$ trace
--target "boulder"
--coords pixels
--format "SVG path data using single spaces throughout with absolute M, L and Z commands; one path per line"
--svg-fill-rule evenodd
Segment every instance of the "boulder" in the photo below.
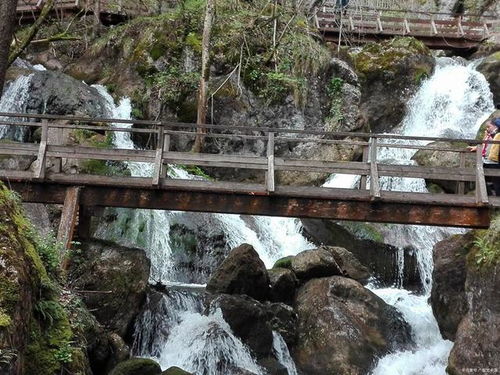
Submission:
M 401 37 L 378 43 L 368 43 L 358 52 L 353 53 L 353 59 L 362 87 L 362 93 L 360 109 L 363 117 L 370 127 L 372 131 L 377 133 L 388 132 L 400 124 L 405 114 L 406 104 L 416 91 L 422 79 L 432 75 L 435 63 L 430 51 L 422 42 L 410 37 Z
M 493 94 L 493 99 L 495 103 L 500 103 L 500 50 L 487 57 L 476 69 L 483 74 L 488 82 L 490 86 L 491 91 Z
M 500 358 L 498 354 L 500 350 L 500 216 L 497 216 L 492 222 L 488 231 L 476 232 L 472 249 L 467 256 L 465 292 L 468 305 L 467 313 L 460 323 L 457 330 L 454 344 L 449 357 L 447 372 L 454 375 L 464 375 L 473 372 L 489 372 L 500 369 Z
M 460 165 L 460 158 L 458 153 L 453 152 L 426 150 L 420 150 L 415 153 L 411 159 L 421 166 L 432 167 L 454 167 L 458 168 Z M 457 182 L 451 181 L 432 179 L 426 179 L 427 186 L 429 187 L 431 183 L 437 185 L 447 193 L 457 193 Z M 462 143 L 440 142 L 433 142 L 426 146 L 430 148 L 434 147 L 438 148 L 465 149 L 468 144 Z M 465 153 L 465 167 L 471 168 L 475 165 L 476 153 Z M 465 183 L 465 192 L 473 190 L 473 185 Z
M 109 375 L 161 375 L 162 371 L 160 365 L 156 362 L 150 359 L 142 358 L 133 358 L 126 361 L 120 363 L 111 371 Z
M 288 269 L 284 268 L 274 268 L 268 271 L 271 289 L 270 292 L 270 300 L 274 302 L 282 302 L 291 305 L 295 296 L 296 289 L 298 285 L 298 281 L 296 276 L 294 272 Z
M 293 356 L 299 369 L 308 375 L 339 374 L 366 374 L 378 358 L 390 352 L 391 350 L 409 348 L 411 341 L 410 328 L 395 308 L 386 304 L 383 300 L 354 280 L 338 276 L 311 280 L 299 289 L 296 301 L 296 308 L 299 316 L 298 341 L 293 351 Z
M 346 229 L 346 227 L 330 220 L 316 219 L 302 219 L 303 226 L 305 235 L 309 240 L 318 245 L 325 245 L 345 248 L 357 258 L 362 265 L 366 267 L 376 280 L 380 286 L 388 286 L 401 284 L 404 288 L 418 291 L 422 289 L 423 282 L 420 277 L 416 256 L 412 249 L 403 249 L 404 253 L 404 264 L 403 279 L 399 281 L 398 266 L 398 248 L 383 243 L 383 237 L 371 226 L 364 223 L 357 223 Z
M 264 300 L 268 298 L 269 294 L 269 277 L 265 266 L 258 254 L 252 246 L 248 244 L 243 244 L 233 250 L 211 277 L 207 284 L 206 290 L 212 293 L 245 294 L 259 300 Z
M 5 155 L 0 155 L 0 170 L 13 170 L 24 171 L 29 169 L 32 163 L 36 160 L 36 156 L 16 155 L 17 156 Z
M 363 265 L 360 262 L 353 254 L 346 249 L 342 247 L 327 246 L 323 246 L 323 248 L 330 252 L 333 256 L 342 273 L 343 276 L 351 278 L 359 282 L 363 283 L 367 282 L 371 275 L 368 269 Z
M 193 375 L 193 374 L 182 369 L 176 366 L 173 366 L 167 369 L 168 370 L 163 371 L 161 375 Z
M 467 312 L 467 301 L 465 292 L 466 270 L 466 261 L 465 256 L 470 249 L 472 243 L 473 235 L 470 233 L 464 236 L 457 235 L 436 244 L 433 251 L 434 264 L 433 275 L 433 282 L 430 301 L 432 308 L 442 335 L 446 339 L 454 341 L 457 329 L 460 322 Z
M 72 288 L 82 291 L 82 300 L 93 313 L 101 324 L 123 337 L 128 331 L 132 322 L 139 312 L 146 295 L 150 267 L 150 263 L 143 250 L 119 246 L 111 242 L 96 239 L 82 242 L 79 254 L 72 259 L 69 271 L 69 277 Z
M 222 312 L 224 319 L 229 325 L 234 334 L 242 340 L 250 349 L 257 358 L 264 358 L 270 355 L 272 349 L 273 339 L 271 326 L 268 320 L 268 314 L 265 306 L 257 301 L 247 296 L 218 295 L 210 304 L 210 309 L 220 308 Z
M 299 279 L 305 281 L 314 278 L 337 275 L 342 275 L 342 271 L 336 261 L 332 253 L 324 248 L 317 248 L 319 249 L 307 250 L 296 255 L 292 260 L 292 269 Z

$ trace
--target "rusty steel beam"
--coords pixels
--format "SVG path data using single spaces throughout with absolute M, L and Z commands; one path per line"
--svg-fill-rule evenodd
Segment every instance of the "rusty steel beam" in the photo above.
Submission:
M 374 201 L 366 201 L 342 199 L 329 199 L 309 197 L 293 197 L 276 194 L 268 195 L 255 195 L 251 194 L 177 190 L 128 188 L 107 186 L 85 186 L 80 193 L 80 205 L 88 207 L 116 207 L 204 212 L 308 218 L 319 218 L 340 220 L 445 226 L 472 228 L 488 228 L 490 223 L 490 206 L 431 205 L 423 203 L 388 202 L 381 199 Z M 19 183 L 11 182 L 10 187 L 19 193 L 25 202 L 51 203 L 63 204 L 67 185 L 43 183 L 44 182 Z

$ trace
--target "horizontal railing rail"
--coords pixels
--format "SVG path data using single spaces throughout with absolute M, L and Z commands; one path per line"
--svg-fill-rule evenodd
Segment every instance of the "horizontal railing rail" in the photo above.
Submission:
M 141 183 L 144 187 L 144 181 L 149 178 L 149 187 L 166 186 L 168 165 L 190 165 L 205 168 L 231 168 L 237 170 L 255 170 L 264 173 L 261 191 L 270 194 L 283 187 L 276 175 L 281 172 L 291 172 L 341 174 L 361 176 L 357 187 L 344 187 L 351 190 L 365 191 L 368 198 L 378 200 L 385 192 L 380 181 L 385 177 L 415 178 L 456 182 L 456 196 L 463 196 L 462 203 L 500 206 L 500 198 L 487 196 L 486 178 L 500 178 L 500 169 L 483 168 L 481 147 L 477 147 L 476 154 L 467 160 L 468 151 L 466 144 L 479 146 L 484 142 L 479 140 L 363 133 L 342 133 L 288 129 L 261 128 L 244 126 L 202 125 L 170 122 L 76 117 L 68 116 L 8 113 L 0 113 L 0 130 L 15 127 L 33 127 L 41 130 L 38 143 L 0 141 L 0 155 L 30 157 L 37 161 L 33 171 L 19 170 L 0 170 L 0 177 L 42 181 L 68 181 L 62 168 L 64 160 L 93 160 L 113 162 L 133 162 L 150 163 L 153 167 L 152 175 L 148 178 L 136 176 L 92 176 L 80 173 L 79 181 L 99 181 L 108 183 L 114 180 L 127 186 Z M 202 136 L 209 138 L 230 140 L 235 139 L 265 142 L 267 149 L 264 155 L 254 155 L 199 153 L 171 149 L 172 142 L 177 136 L 196 138 L 201 127 L 211 131 Z M 147 149 L 125 149 L 63 144 L 62 132 L 84 130 L 99 134 L 127 132 L 153 136 L 152 146 Z M 362 155 L 361 161 L 339 160 L 305 160 L 279 153 L 279 143 L 307 142 L 344 147 L 358 147 Z M 457 154 L 455 166 L 424 166 L 408 164 L 397 164 L 378 159 L 382 148 L 423 150 Z M 429 204 L 450 202 L 450 194 L 436 194 L 408 191 L 407 200 L 427 195 Z M 475 185 L 475 196 L 466 195 L 466 183 Z M 210 181 L 211 188 L 225 181 Z M 428 144 L 432 142 L 447 142 L 451 145 Z M 493 144 L 500 144 L 500 141 L 488 141 Z M 246 187 L 255 190 L 255 184 Z

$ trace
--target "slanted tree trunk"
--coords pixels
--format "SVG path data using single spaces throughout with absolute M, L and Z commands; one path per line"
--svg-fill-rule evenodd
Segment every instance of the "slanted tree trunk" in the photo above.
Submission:
M 6 71 L 8 66 L 9 51 L 14 31 L 16 19 L 16 14 L 17 0 L 1 0 L 0 3 L 0 96 L 1 96 L 4 84 Z
M 207 102 L 207 89 L 209 77 L 209 56 L 210 38 L 214 14 L 215 8 L 215 0 L 207 0 L 204 24 L 202 40 L 202 49 L 201 74 L 198 92 L 197 124 L 206 124 Z M 201 152 L 203 147 L 204 139 L 204 134 L 206 134 L 206 129 L 198 128 L 194 144 L 192 148 L 192 152 Z
M 9 55 L 8 61 L 8 65 L 12 64 L 15 59 L 20 56 L 36 35 L 39 29 L 46 19 L 53 8 L 56 0 L 46 0 L 40 14 L 34 23 L 30 26 L 29 30 L 26 35 L 19 43 L 14 46 Z M 6 1 L 2 0 L 0 1 Z

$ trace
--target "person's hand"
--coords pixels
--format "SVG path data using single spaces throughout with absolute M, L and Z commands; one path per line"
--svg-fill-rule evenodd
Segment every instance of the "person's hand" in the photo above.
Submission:
M 475 152 L 477 150 L 477 146 L 469 146 L 467 147 L 468 151 L 473 152 Z

